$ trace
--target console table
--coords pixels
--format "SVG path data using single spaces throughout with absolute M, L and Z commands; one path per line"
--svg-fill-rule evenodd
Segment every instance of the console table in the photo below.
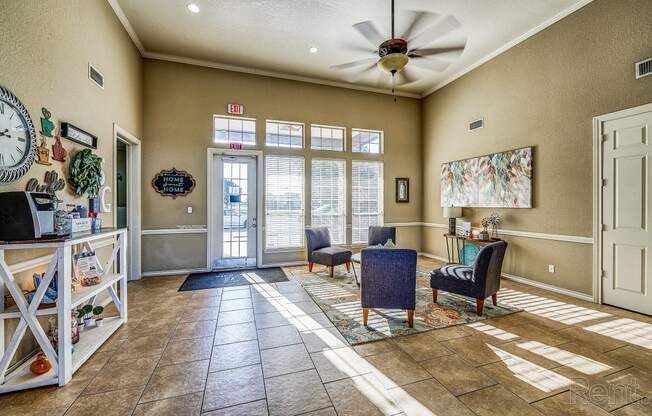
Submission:
M 55 384 L 62 386 L 69 382 L 73 375 L 122 324 L 127 322 L 127 229 L 104 229 L 98 232 L 74 234 L 61 239 L 0 243 L 0 329 L 0 393 L 8 392 Z M 39 249 L 55 249 L 51 258 L 42 264 L 48 264 L 47 270 L 33 298 L 29 304 L 13 275 L 17 272 L 5 262 L 4 253 L 11 250 L 34 250 Z M 104 319 L 104 326 L 87 328 L 81 332 L 73 355 L 71 335 L 72 312 L 86 304 L 95 305 L 97 296 L 106 291 L 119 311 L 119 316 Z M 98 285 L 73 287 L 72 282 L 73 253 L 75 249 L 91 250 L 112 246 L 111 255 L 101 267 L 101 281 Z M 38 376 L 31 373 L 30 366 L 36 357 L 30 358 L 7 375 L 7 370 L 28 327 L 53 367 L 46 373 Z M 37 317 L 46 315 L 57 315 L 58 345 L 55 351 Z M 40 303 L 56 272 L 58 296 L 55 308 L 38 309 Z M 5 350 L 5 322 L 9 319 L 19 319 L 18 325 Z M 17 305 L 6 308 L 4 302 L 4 290 L 6 286 Z
M 472 236 L 464 236 L 456 234 L 445 233 L 444 237 L 446 240 L 447 256 L 449 264 L 457 263 L 461 263 L 461 253 L 466 243 L 481 247 L 488 244 L 502 240 L 496 238 L 484 239 L 473 238 Z M 455 254 L 457 254 L 457 261 L 455 261 Z

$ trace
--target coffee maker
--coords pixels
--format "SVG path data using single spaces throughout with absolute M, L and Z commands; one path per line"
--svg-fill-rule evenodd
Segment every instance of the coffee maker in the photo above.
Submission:
M 0 241 L 19 241 L 39 239 L 51 239 L 57 237 L 54 225 L 56 197 L 47 193 L 37 192 L 2 192 L 0 195 Z

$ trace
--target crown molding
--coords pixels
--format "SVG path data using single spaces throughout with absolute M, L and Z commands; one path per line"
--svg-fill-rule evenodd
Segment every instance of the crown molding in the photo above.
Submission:
M 115 14 L 125 29 L 134 44 L 139 51 L 141 56 L 145 54 L 145 50 L 143 45 L 133 27 L 130 23 L 126 15 L 119 4 L 117 0 L 107 0 L 109 4 L 113 9 Z
M 519 44 L 538 33 L 592 2 L 594 0 L 579 0 L 579 1 L 547 20 L 524 33 L 511 41 L 507 43 L 475 62 L 452 75 L 443 81 L 437 83 L 427 91 L 421 95 L 422 99 L 426 97 L 473 70 Z
M 383 94 L 392 95 L 391 90 L 369 87 L 347 83 L 294 75 L 248 67 L 230 65 L 212 61 L 183 57 L 174 55 L 149 52 L 146 51 L 143 55 L 144 58 L 166 61 L 185 64 L 243 73 L 262 76 L 289 80 L 316 84 L 335 87 Z M 403 97 L 421 99 L 422 95 L 418 94 L 396 91 L 395 95 Z
M 119 4 L 117 0 L 107 0 L 116 15 L 142 56 L 145 58 L 179 63 L 257 75 L 342 88 L 391 95 L 391 90 L 364 86 L 341 82 L 301 76 L 247 67 L 224 64 L 214 61 L 201 60 L 173 55 L 146 51 L 136 32 Z M 592 2 L 594 0 L 580 0 L 561 12 L 486 55 L 482 58 L 450 76 L 443 81 L 439 82 L 423 93 L 410 93 L 397 91 L 395 95 L 403 97 L 422 99 L 482 65 L 545 29 Z

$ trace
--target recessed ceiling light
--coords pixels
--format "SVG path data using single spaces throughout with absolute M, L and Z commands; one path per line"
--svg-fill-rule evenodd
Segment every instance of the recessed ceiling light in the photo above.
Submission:
M 318 51 L 319 50 L 315 47 L 312 47 L 309 49 L 310 53 L 317 53 Z
M 190 12 L 195 13 L 199 13 L 200 9 L 199 6 L 193 3 L 191 3 L 187 5 L 187 8 Z

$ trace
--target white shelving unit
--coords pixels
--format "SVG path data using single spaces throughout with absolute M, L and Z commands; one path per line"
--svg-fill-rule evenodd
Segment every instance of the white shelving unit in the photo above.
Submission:
M 14 391 L 55 384 L 62 386 L 69 382 L 73 375 L 121 325 L 127 322 L 127 229 L 106 229 L 95 233 L 74 234 L 62 240 L 42 241 L 0 244 L 0 295 L 0 344 L 0 394 Z M 28 303 L 16 281 L 14 274 L 5 261 L 5 252 L 10 250 L 49 249 L 55 249 L 46 272 L 32 302 Z M 78 246 L 88 251 L 101 246 L 112 246 L 112 251 L 102 270 L 101 283 L 87 287 L 72 287 L 72 274 L 73 248 Z M 107 291 L 119 312 L 119 317 L 104 318 L 104 326 L 87 328 L 80 333 L 80 339 L 72 354 L 71 330 L 72 312 L 84 304 L 95 304 L 97 296 Z M 52 365 L 52 369 L 48 373 L 38 376 L 31 373 L 30 366 L 35 356 L 8 374 L 8 368 L 28 327 Z M 37 317 L 57 314 L 58 332 L 58 345 L 55 351 Z M 58 296 L 56 308 L 36 309 L 55 274 L 57 278 Z M 5 321 L 9 319 L 19 319 L 18 324 L 5 350 Z M 3 293 L 7 287 L 17 305 L 5 309 Z

